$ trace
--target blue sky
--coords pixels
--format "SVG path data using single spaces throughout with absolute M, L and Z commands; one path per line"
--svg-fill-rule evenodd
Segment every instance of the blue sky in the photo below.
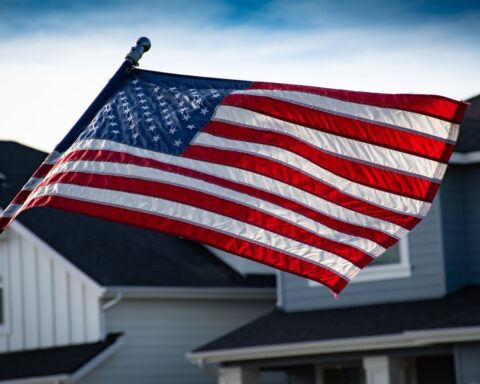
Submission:
M 81 1 L 1 0 L 0 5 L 0 113 L 0 139 L 11 139 L 48 151 L 63 137 L 120 64 L 137 37 L 146 34 L 153 42 L 152 50 L 141 60 L 141 67 L 156 70 L 219 77 L 285 82 L 367 91 L 392 92 L 435 93 L 458 99 L 464 99 L 480 93 L 479 65 L 480 61 L 480 3 L 472 1 L 434 1 L 326 0 L 226 1 L 214 0 L 192 1 L 161 1 L 89 0 Z

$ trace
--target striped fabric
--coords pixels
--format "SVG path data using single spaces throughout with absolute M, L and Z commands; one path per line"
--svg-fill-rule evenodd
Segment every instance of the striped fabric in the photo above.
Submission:
M 137 70 L 121 83 L 90 123 L 78 130 L 75 141 L 63 151 L 63 143 L 48 157 L 5 211 L 0 224 L 4 228 L 23 210 L 34 207 L 49 206 L 179 235 L 320 282 L 338 294 L 356 274 L 414 227 L 427 214 L 444 174 L 458 134 L 458 126 L 466 107 L 464 103 L 438 96 L 377 94 L 281 84 L 248 82 L 181 76 Z

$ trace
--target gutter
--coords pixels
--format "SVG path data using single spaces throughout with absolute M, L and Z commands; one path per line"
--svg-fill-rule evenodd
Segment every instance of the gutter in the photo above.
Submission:
M 240 348 L 224 349 L 209 351 L 189 352 L 186 357 L 193 363 L 201 366 L 210 363 L 268 359 L 275 358 L 322 354 L 385 349 L 391 349 L 426 346 L 436 344 L 458 342 L 470 342 L 480 340 L 480 326 L 473 327 L 450 328 L 430 330 L 412 331 L 406 331 L 402 333 L 390 335 L 372 336 L 294 343 L 276 344 L 263 346 Z
M 228 287 L 230 288 L 219 287 L 159 287 L 141 286 L 137 287 L 133 286 L 111 286 L 107 288 L 103 298 L 116 298 L 120 293 L 122 297 L 128 299 L 143 299 L 147 298 L 158 299 L 198 299 L 221 300 L 227 299 L 232 300 L 274 300 L 276 297 L 276 288 L 270 288 Z
M 471 152 L 464 153 L 454 152 L 449 162 L 449 163 L 454 164 L 462 164 L 464 165 L 478 163 L 480 162 L 480 151 L 473 151 Z

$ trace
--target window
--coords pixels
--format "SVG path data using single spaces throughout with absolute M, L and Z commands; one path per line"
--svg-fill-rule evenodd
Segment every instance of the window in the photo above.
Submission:
M 372 281 L 401 278 L 405 278 L 411 276 L 411 270 L 408 247 L 408 236 L 404 236 L 397 244 L 391 247 L 377 259 L 370 264 L 355 277 L 350 283 L 358 283 Z
M 385 251 L 379 258 L 375 260 L 362 270 L 349 284 L 383 280 L 391 279 L 404 278 L 411 276 L 411 270 L 408 247 L 408 236 L 404 236 L 398 243 Z M 309 286 L 320 286 L 320 284 L 313 281 L 309 281 Z

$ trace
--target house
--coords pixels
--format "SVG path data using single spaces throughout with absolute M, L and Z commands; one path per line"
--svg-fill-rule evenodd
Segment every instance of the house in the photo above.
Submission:
M 480 384 L 480 108 L 480 95 L 469 100 L 471 105 L 462 123 L 459 140 L 442 186 L 429 214 L 411 233 L 377 261 L 359 274 L 335 301 L 327 288 L 282 272 L 278 281 L 278 306 L 272 312 L 191 352 L 189 356 L 192 362 L 204 366 L 218 366 L 219 384 L 261 383 L 258 372 L 276 371 L 284 376 L 277 383 L 314 384 L 420 384 L 441 383 Z
M 213 383 L 216 379 L 210 373 L 190 364 L 184 355 L 191 349 L 240 326 L 264 314 L 273 308 L 275 296 L 275 276 L 271 271 L 237 261 L 231 262 L 225 254 L 214 255 L 211 250 L 191 241 L 129 226 L 47 208 L 39 208 L 25 212 L 0 237 L 0 383 Z M 5 208 L 45 157 L 46 153 L 12 142 L 0 142 L 0 206 Z

